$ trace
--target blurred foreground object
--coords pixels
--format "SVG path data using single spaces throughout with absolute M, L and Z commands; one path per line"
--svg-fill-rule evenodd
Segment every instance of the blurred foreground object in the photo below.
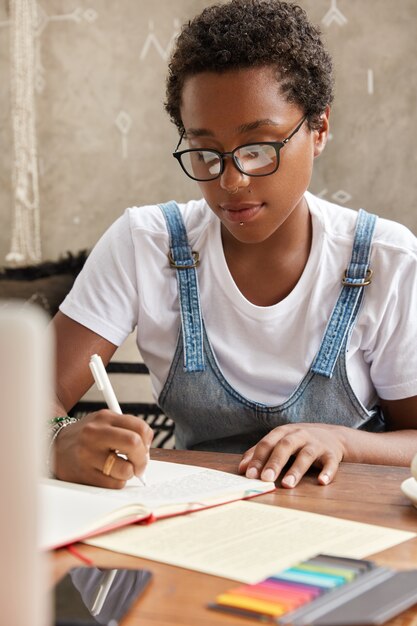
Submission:
M 0 603 L 2 614 L 2 623 L 17 626 L 45 626 L 50 623 L 48 601 L 46 594 L 47 584 L 46 562 L 38 549 L 40 516 L 40 505 L 38 497 L 38 484 L 44 461 L 43 433 L 49 413 L 49 401 L 51 397 L 51 366 L 52 354 L 51 339 L 47 331 L 47 316 L 36 307 L 0 300 L 0 439 L 3 445 L 0 461 L 1 488 L 0 551 L 2 558 L 0 573 Z

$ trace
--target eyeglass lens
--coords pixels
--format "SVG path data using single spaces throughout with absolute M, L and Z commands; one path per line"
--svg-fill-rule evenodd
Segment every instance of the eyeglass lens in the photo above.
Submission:
M 235 162 L 244 173 L 251 175 L 266 175 L 272 173 L 276 170 L 278 158 L 276 150 L 272 145 L 253 144 L 242 146 L 233 152 Z M 208 150 L 197 150 L 184 153 L 181 158 L 183 167 L 189 175 L 200 180 L 210 180 L 218 177 L 221 171 L 221 158 L 216 152 Z

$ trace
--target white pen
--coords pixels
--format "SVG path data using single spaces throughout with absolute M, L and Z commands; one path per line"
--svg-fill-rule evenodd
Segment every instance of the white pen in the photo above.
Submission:
M 103 606 L 117 573 L 118 569 L 113 569 L 106 572 L 103 577 L 101 582 L 98 588 L 90 610 L 92 616 L 98 616 L 102 610 Z
M 109 409 L 115 413 L 122 414 L 121 409 L 104 365 L 100 356 L 96 354 L 93 354 L 90 359 L 89 366 L 98 389 L 102 392 Z M 146 481 L 143 473 L 142 477 L 138 477 L 142 484 L 146 487 Z

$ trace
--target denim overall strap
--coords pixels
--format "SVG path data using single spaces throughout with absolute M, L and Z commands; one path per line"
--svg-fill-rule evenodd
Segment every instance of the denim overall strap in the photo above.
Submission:
M 343 286 L 329 321 L 319 350 L 311 367 L 312 372 L 331 378 L 340 351 L 353 329 L 364 292 L 364 287 L 372 281 L 372 272 L 369 268 L 369 262 L 373 235 L 377 217 L 360 208 L 357 220 L 351 259 L 342 282 Z
M 183 342 L 183 363 L 184 371 L 191 372 L 205 371 L 203 347 L 203 329 L 196 270 L 199 260 L 198 253 L 191 250 L 182 218 L 178 205 L 173 201 L 159 205 L 165 218 L 170 238 L 170 253 L 168 257 L 172 268 L 176 270 L 179 295 Z

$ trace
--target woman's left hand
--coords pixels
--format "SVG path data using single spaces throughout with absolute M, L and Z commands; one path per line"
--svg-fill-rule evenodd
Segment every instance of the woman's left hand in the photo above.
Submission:
M 333 425 L 313 423 L 298 423 L 279 426 L 271 431 L 254 446 L 245 452 L 239 465 L 239 472 L 250 478 L 259 478 L 266 481 L 275 481 L 284 467 L 292 456 L 296 456 L 294 461 L 282 479 L 281 483 L 283 487 L 290 488 L 295 487 L 312 465 L 322 467 L 317 481 L 324 486 L 332 481 L 345 454 L 345 427 Z

